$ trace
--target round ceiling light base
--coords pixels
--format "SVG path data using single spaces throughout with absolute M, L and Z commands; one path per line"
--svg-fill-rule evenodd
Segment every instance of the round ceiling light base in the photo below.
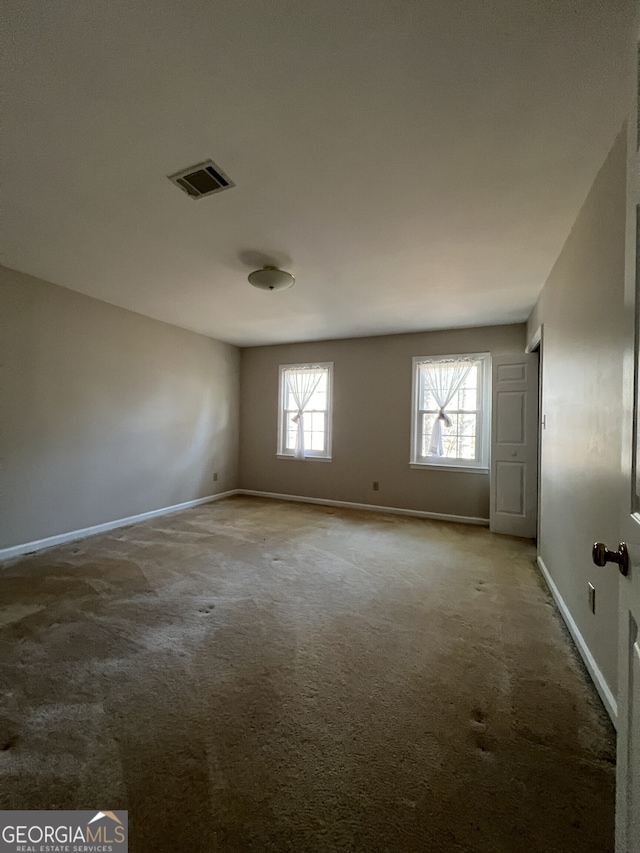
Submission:
M 259 289 L 274 291 L 290 288 L 295 282 L 294 276 L 289 273 L 272 266 L 265 266 L 264 268 L 251 272 L 248 277 L 248 280 L 251 285 Z

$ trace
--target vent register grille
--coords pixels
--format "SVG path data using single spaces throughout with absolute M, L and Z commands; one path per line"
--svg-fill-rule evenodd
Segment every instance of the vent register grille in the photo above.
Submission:
M 196 199 L 211 195 L 236 186 L 219 168 L 216 164 L 209 160 L 197 165 L 181 170 L 168 178 L 192 198 Z

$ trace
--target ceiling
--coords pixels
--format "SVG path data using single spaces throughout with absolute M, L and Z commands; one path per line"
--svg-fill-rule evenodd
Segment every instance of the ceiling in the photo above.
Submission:
M 633 11 L 628 0 L 189 0 L 7 0 L 8 45 L 4 52 L 3 264 L 131 310 L 242 346 L 522 321 L 527 318 L 595 176 L 623 122 L 627 76 L 623 46 Z M 211 157 L 237 186 L 194 202 L 165 177 Z M 272 293 L 256 290 L 247 283 L 247 273 L 266 262 L 280 264 L 297 277 L 294 289 Z

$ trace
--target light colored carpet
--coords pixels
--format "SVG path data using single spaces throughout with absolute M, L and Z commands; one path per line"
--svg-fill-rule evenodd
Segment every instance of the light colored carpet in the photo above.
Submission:
M 128 809 L 133 853 L 211 853 L 215 851 L 422 851 L 605 853 L 613 849 L 614 733 L 533 564 L 534 550 L 528 542 L 494 536 L 485 529 L 396 516 L 237 497 L 36 554 L 5 565 L 0 582 L 0 808 Z

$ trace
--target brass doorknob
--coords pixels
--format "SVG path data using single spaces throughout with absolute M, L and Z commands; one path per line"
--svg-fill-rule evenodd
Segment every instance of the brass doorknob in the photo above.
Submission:
M 605 566 L 607 562 L 612 562 L 617 564 L 622 575 L 627 576 L 629 569 L 629 557 L 627 545 L 623 542 L 619 544 L 617 551 L 611 551 L 602 542 L 597 542 L 593 545 L 592 552 L 592 557 L 594 564 L 601 567 Z

